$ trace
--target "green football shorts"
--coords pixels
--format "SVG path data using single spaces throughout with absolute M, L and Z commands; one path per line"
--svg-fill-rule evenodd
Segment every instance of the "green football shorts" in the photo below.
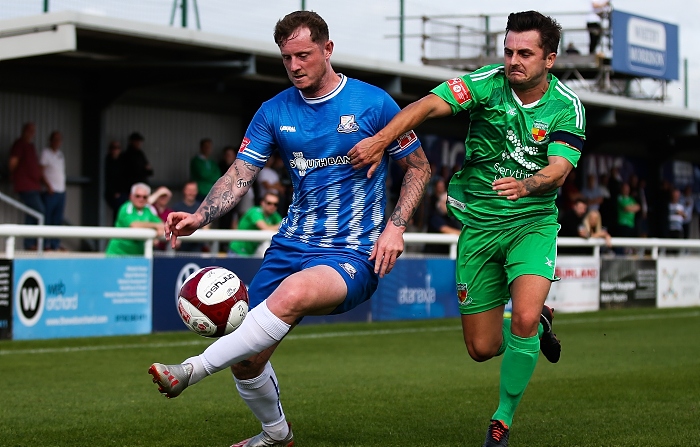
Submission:
M 487 230 L 464 226 L 459 239 L 456 269 L 456 282 L 460 314 L 474 314 L 483 312 L 506 304 L 510 298 L 509 286 L 514 279 L 523 275 L 538 275 L 554 281 L 559 280 L 555 275 L 557 233 L 560 227 L 555 218 L 547 218 L 526 224 L 519 227 L 503 230 Z

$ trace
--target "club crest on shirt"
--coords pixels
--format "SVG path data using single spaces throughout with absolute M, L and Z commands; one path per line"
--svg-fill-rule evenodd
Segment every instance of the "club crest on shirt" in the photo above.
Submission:
M 537 143 L 544 143 L 547 137 L 548 124 L 540 121 L 535 121 L 532 126 L 531 133 L 532 139 Z
M 359 126 L 356 121 L 354 114 L 350 115 L 341 115 L 339 124 L 336 130 L 341 133 L 350 133 L 355 132 L 359 130 Z
M 351 278 L 353 280 L 357 271 L 354 266 L 353 266 L 349 263 L 346 262 L 344 263 L 339 264 L 341 268 L 346 271 Z

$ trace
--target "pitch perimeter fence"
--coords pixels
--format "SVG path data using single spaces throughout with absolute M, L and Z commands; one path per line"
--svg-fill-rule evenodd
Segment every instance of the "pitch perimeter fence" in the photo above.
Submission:
M 0 260 L 0 339 L 30 339 L 141 334 L 157 331 L 186 330 L 176 310 L 177 293 L 182 283 L 193 272 L 205 266 L 218 265 L 233 271 L 248 285 L 262 262 L 261 257 L 233 257 L 219 254 L 217 249 L 207 254 L 184 254 L 171 251 L 157 252 L 153 250 L 154 242 L 163 238 L 153 230 L 98 227 L 67 227 L 0 224 L 0 241 L 4 243 L 5 258 Z M 640 239 L 612 238 L 613 248 L 626 254 L 616 254 L 605 247 L 604 241 L 595 239 L 560 238 L 557 246 L 584 250 L 582 254 L 560 254 L 556 261 L 556 274 L 561 280 L 553 283 L 547 302 L 561 312 L 582 312 L 621 307 L 700 307 L 700 240 Z M 350 321 L 380 321 L 459 317 L 454 280 L 457 235 L 406 233 L 403 238 L 411 250 L 399 259 L 393 271 L 382 279 L 372 299 L 343 315 L 306 318 L 303 323 Z M 54 252 L 48 253 L 16 251 L 17 239 L 25 237 L 92 239 L 129 238 L 144 241 L 144 257 L 108 257 L 101 253 Z M 274 232 L 232 230 L 199 231 L 183 240 L 191 242 L 268 241 Z M 450 247 L 449 256 L 420 255 L 420 247 L 426 244 L 444 244 Z

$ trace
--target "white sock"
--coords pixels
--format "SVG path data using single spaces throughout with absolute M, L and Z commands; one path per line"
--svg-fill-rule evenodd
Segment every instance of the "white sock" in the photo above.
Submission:
M 250 311 L 239 328 L 229 334 L 218 339 L 205 350 L 202 354 L 198 356 L 199 362 L 188 359 L 184 362 L 193 364 L 194 370 L 190 379 L 189 386 L 205 377 L 219 371 L 259 353 L 278 342 L 289 332 L 290 326 L 281 320 L 268 309 L 265 300 L 262 303 Z
M 277 378 L 270 362 L 267 362 L 264 370 L 261 375 L 255 378 L 251 379 L 240 380 L 234 377 L 238 391 L 241 397 L 251 410 L 256 417 L 261 421 L 263 430 L 276 440 L 282 440 L 288 435 L 289 429 L 281 404 L 279 397 L 279 388 Z

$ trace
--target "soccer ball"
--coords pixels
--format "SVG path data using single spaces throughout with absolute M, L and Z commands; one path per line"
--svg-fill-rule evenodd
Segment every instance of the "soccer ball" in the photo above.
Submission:
M 210 266 L 201 269 L 191 274 L 185 281 L 180 289 L 178 296 L 177 310 L 182 320 L 189 329 L 202 336 L 214 338 L 222 336 L 232 332 L 240 326 L 247 314 L 249 301 L 246 287 L 236 274 L 222 267 Z

